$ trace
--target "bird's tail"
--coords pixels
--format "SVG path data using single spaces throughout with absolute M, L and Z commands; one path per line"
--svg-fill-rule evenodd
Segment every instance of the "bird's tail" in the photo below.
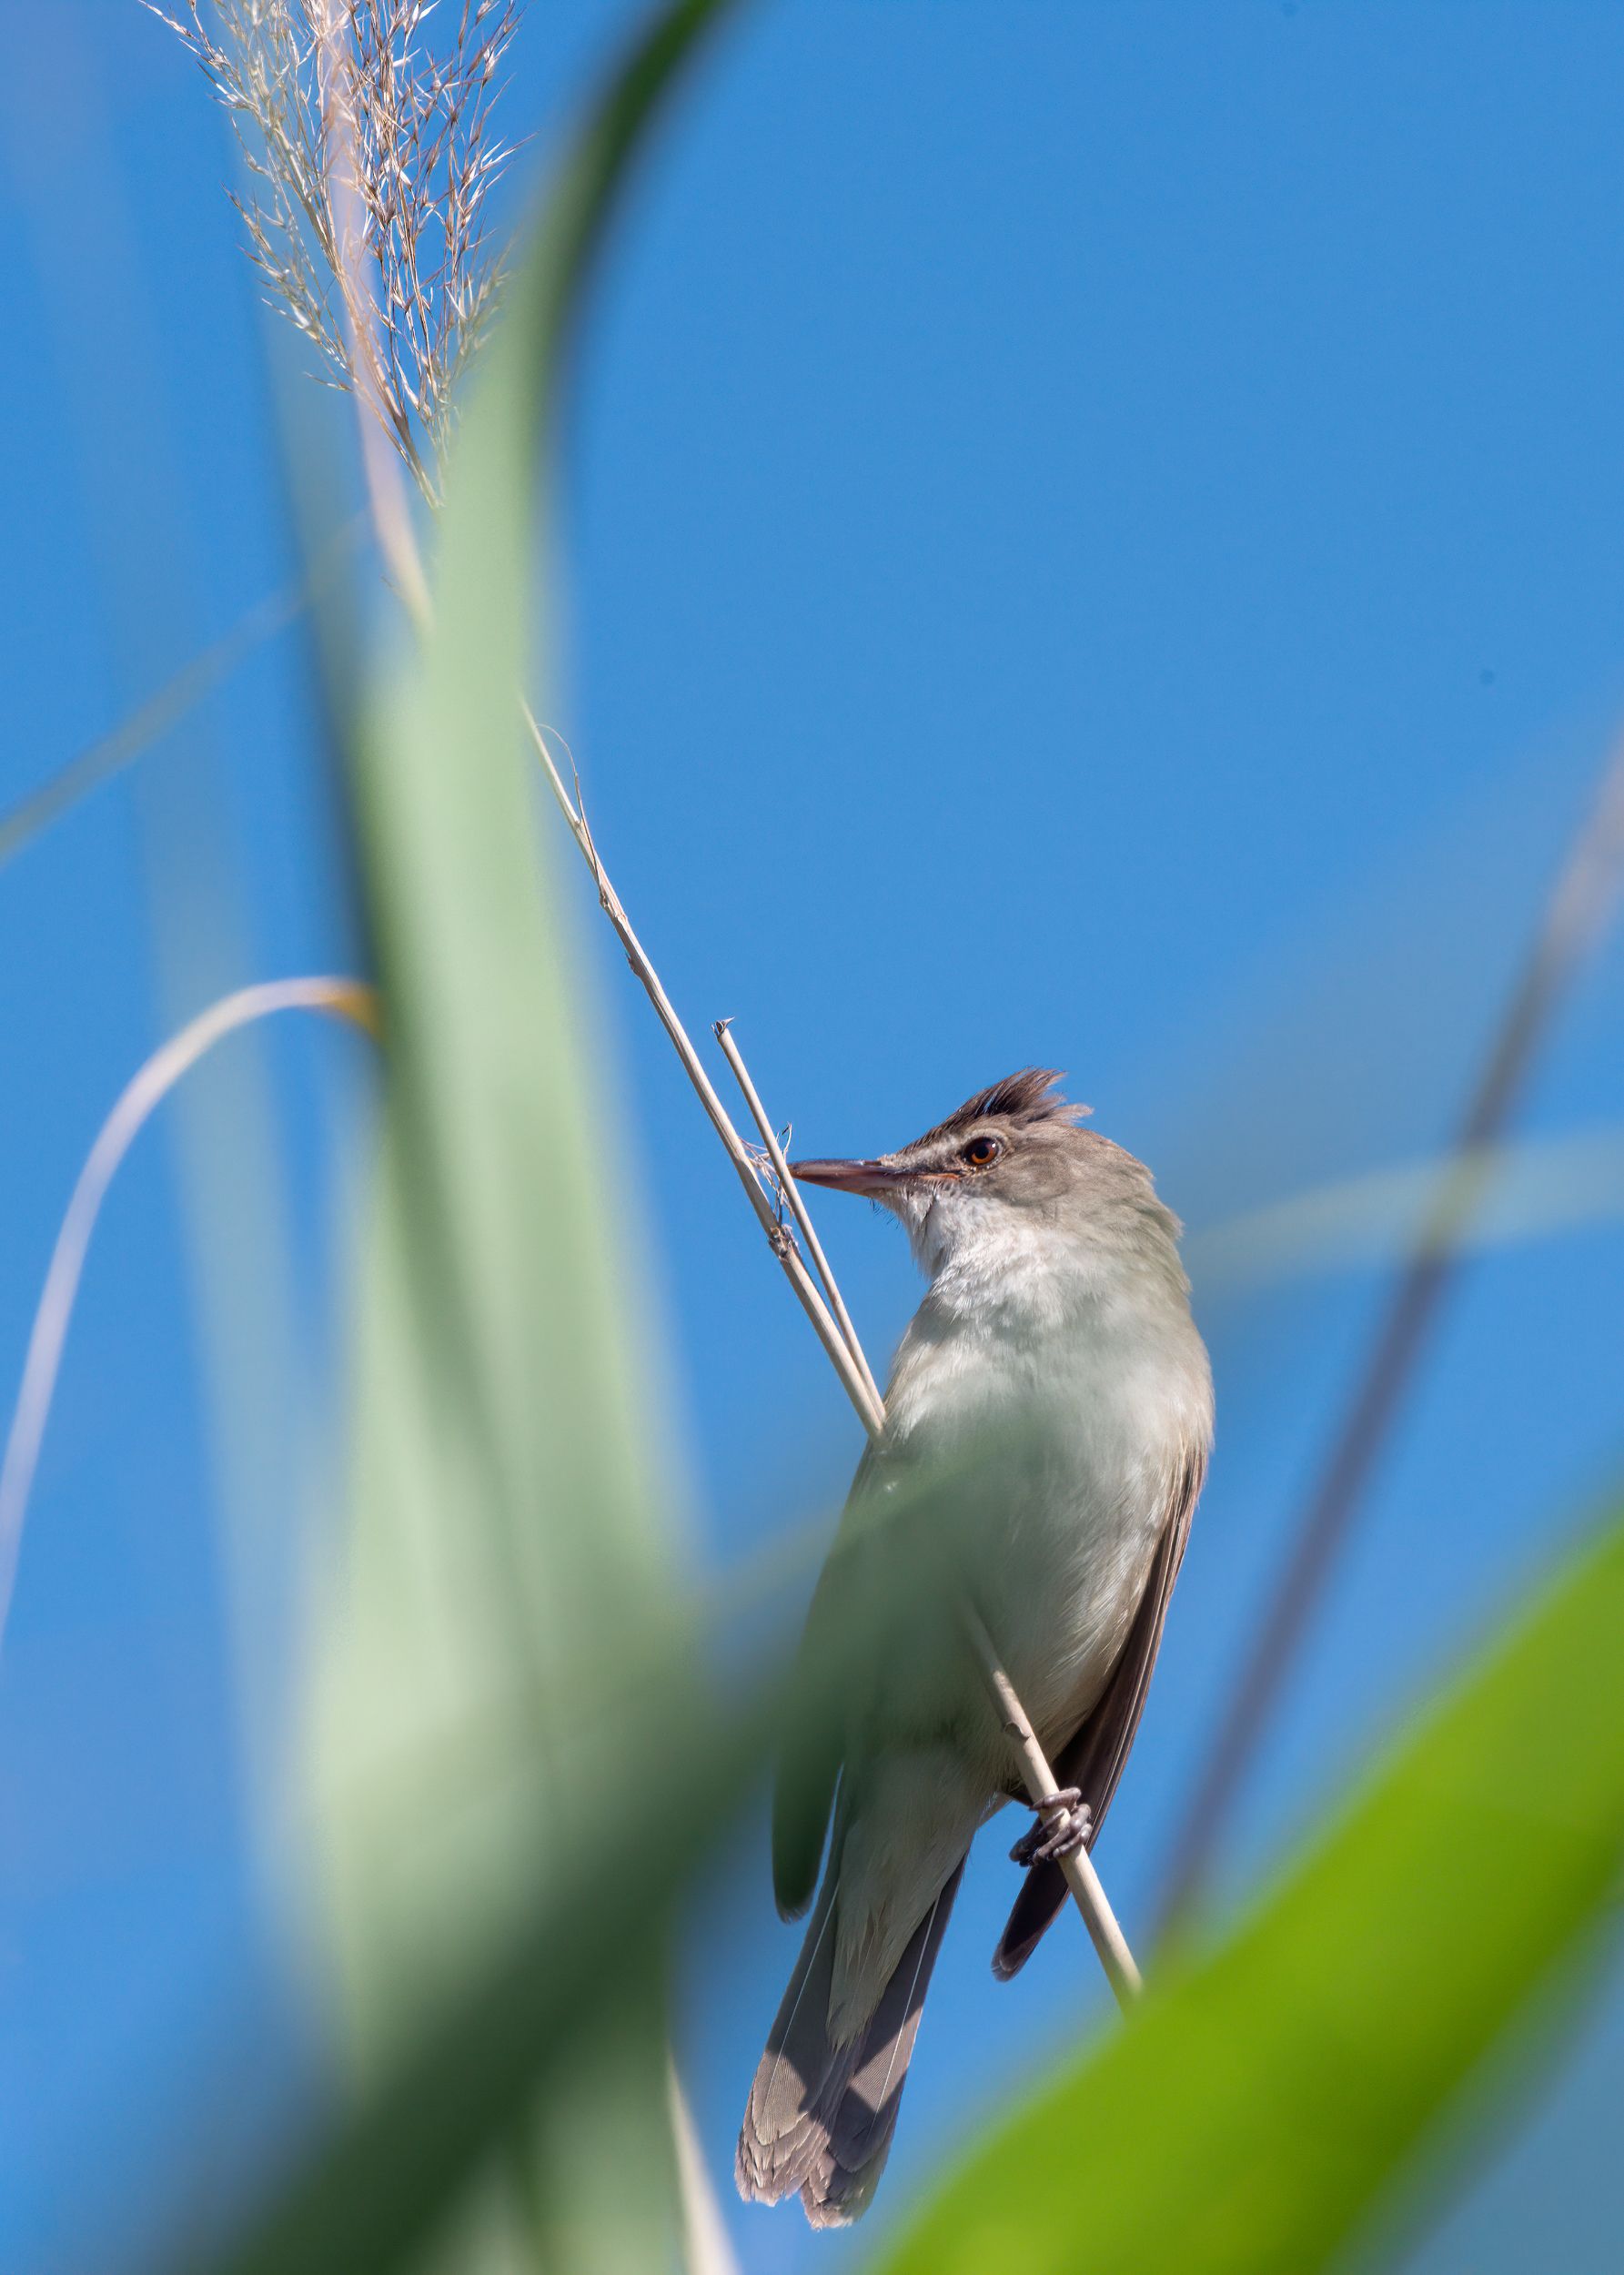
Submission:
M 867 2022 L 845 2044 L 835 2043 L 829 2027 L 838 1911 L 838 1870 L 832 1863 L 751 2088 L 737 2150 L 736 2177 L 741 2197 L 773 2203 L 799 2189 L 809 2219 L 815 2228 L 847 2224 L 867 2209 L 887 2158 L 926 1990 L 964 1865 L 961 1859 L 920 1922 Z

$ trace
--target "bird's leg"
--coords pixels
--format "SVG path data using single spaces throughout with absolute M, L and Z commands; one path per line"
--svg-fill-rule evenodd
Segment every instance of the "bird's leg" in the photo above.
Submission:
M 1087 1837 L 1092 1823 L 1092 1811 L 1083 1804 L 1080 1788 L 1072 1785 L 1042 1801 L 1026 1803 L 1036 1812 L 1037 1822 L 1013 1845 L 1010 1860 L 1026 1867 L 1069 1855 L 1080 1848 Z

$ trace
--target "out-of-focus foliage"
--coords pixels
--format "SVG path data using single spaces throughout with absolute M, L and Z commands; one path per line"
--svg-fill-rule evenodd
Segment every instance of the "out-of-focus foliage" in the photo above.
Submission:
M 570 298 L 641 125 L 716 7 L 689 5 L 662 14 L 613 85 L 566 169 L 517 282 L 511 316 L 480 379 L 456 455 L 433 580 L 434 623 L 420 650 L 390 660 L 368 708 L 355 754 L 354 810 L 384 1012 L 387 1071 L 359 1296 L 351 1516 L 338 1568 L 324 1576 L 310 1744 L 337 1991 L 360 2088 L 393 2079 L 426 2032 L 473 1990 L 560 1886 L 590 1911 L 592 1855 L 620 1876 L 620 1948 L 554 1925 L 550 1967 L 589 1970 L 594 2020 L 573 2037 L 568 2070 L 489 2154 L 477 2192 L 445 2238 L 448 2267 L 499 2266 L 549 2237 L 571 2266 L 634 2267 L 670 2249 L 671 2208 L 664 2097 L 662 1892 L 627 1906 L 634 1785 L 690 1709 L 688 1677 L 671 1630 L 671 1574 L 624 1259 L 616 1232 L 614 1145 L 583 1043 L 520 719 L 538 450 Z
M 951 2275 L 1005 2267 L 1133 2270 L 1142 2275 L 1299 2275 L 1331 2263 L 1367 2216 L 1414 2174 L 1429 2136 L 1498 2038 L 1592 1941 L 1624 1862 L 1624 1524 L 1617 1522 L 1421 1720 L 1334 1825 L 1218 1947 L 1161 1971 L 1139 2013 L 978 2147 L 880 2262 L 883 2275 Z
M 448 2260 L 462 2270 L 532 2267 L 544 2249 L 560 2267 L 666 2263 L 674 2226 L 667 2201 L 667 2146 L 628 2123 L 647 2110 L 652 2083 L 640 2007 L 648 1970 L 660 1967 L 676 1899 L 736 1809 L 772 1727 L 767 1714 L 709 1714 L 691 1694 L 681 1660 L 666 1669 L 645 1663 L 640 1691 L 653 1709 L 636 1764 L 641 1785 L 590 1835 L 557 1841 L 530 1882 L 511 1882 L 523 1917 L 512 1932 L 462 1941 L 466 1979 L 395 2050 L 370 2060 L 343 2110 L 234 2245 L 209 2263 L 222 2275 L 349 2275 L 421 2263 L 426 2242 L 449 2239 Z M 580 2223 L 596 2207 L 583 2183 L 612 2163 L 620 2198 L 599 2226 Z M 567 2190 L 537 2154 L 540 2149 L 581 2152 L 585 2166 Z M 624 2110 L 612 2098 L 617 2086 L 633 2097 Z

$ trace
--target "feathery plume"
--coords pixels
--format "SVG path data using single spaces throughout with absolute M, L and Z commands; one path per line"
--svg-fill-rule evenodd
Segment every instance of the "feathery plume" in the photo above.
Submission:
M 248 174 L 247 191 L 232 197 L 247 231 L 245 248 L 277 305 L 313 348 L 327 379 L 367 403 L 428 499 L 434 500 L 452 430 L 458 380 L 489 327 L 502 268 L 486 240 L 487 196 L 511 154 L 489 131 L 500 66 L 518 27 L 525 0 L 452 0 L 441 23 L 454 25 L 437 53 L 429 30 L 444 0 L 185 0 L 184 15 L 144 0 L 190 51 L 232 123 Z

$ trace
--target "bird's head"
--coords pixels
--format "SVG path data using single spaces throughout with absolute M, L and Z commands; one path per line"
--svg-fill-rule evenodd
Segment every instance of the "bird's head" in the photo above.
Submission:
M 1065 1101 L 1055 1087 L 1061 1077 L 1052 1070 L 1028 1067 L 973 1096 L 943 1122 L 894 1152 L 870 1158 L 805 1160 L 790 1165 L 798 1181 L 871 1198 L 902 1218 L 924 1269 L 932 1271 L 960 1247 L 1031 1228 L 1061 1234 L 1079 1228 L 1112 1200 L 1154 1201 L 1147 1173 L 1129 1154 L 1075 1125 L 1089 1108 Z

